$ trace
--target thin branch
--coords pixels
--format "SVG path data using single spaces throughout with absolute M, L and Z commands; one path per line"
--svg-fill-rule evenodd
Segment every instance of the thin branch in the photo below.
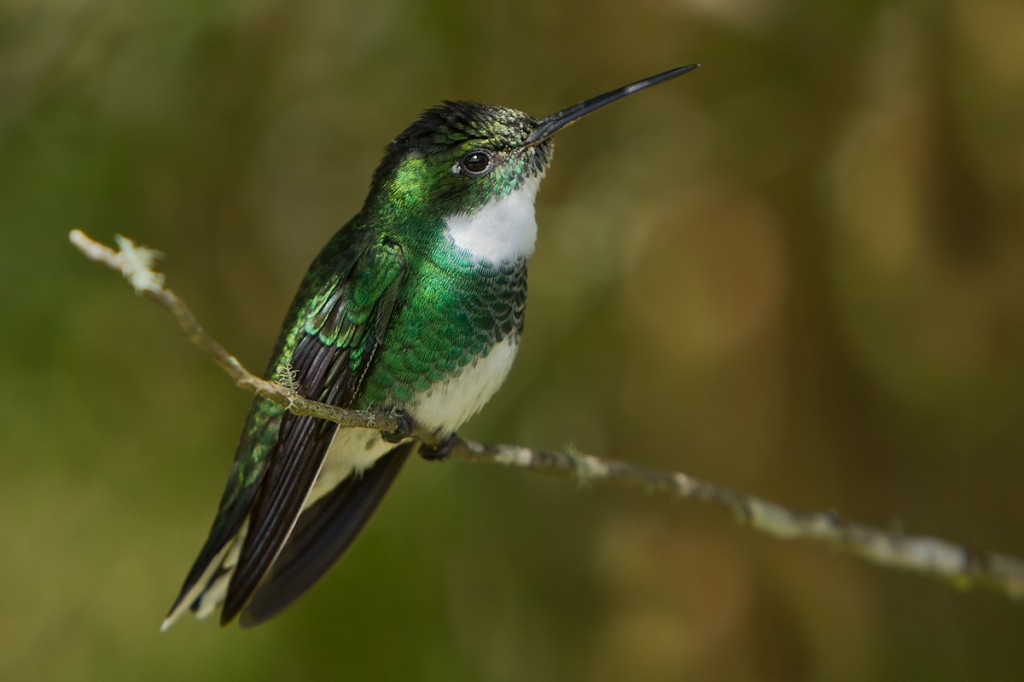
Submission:
M 738 522 L 780 539 L 800 539 L 823 543 L 886 568 L 900 569 L 941 579 L 961 589 L 983 586 L 1017 600 L 1024 600 L 1024 560 L 1009 555 L 978 551 L 940 538 L 906 534 L 843 521 L 834 513 L 796 510 L 678 472 L 671 472 L 573 452 L 549 452 L 514 445 L 486 444 L 457 438 L 450 455 L 466 461 L 500 464 L 578 480 L 639 489 L 649 493 L 710 503 L 731 511 Z M 117 237 L 118 252 L 93 240 L 79 230 L 72 230 L 69 240 L 87 257 L 121 273 L 139 293 L 160 304 L 174 316 L 183 334 L 214 360 L 240 387 L 280 404 L 293 413 L 328 420 L 346 427 L 361 427 L 393 432 L 402 428 L 402 422 L 396 414 L 351 411 L 308 400 L 286 386 L 254 376 L 204 330 L 186 305 L 173 291 L 163 286 L 163 276 L 151 269 L 158 252 L 138 246 L 124 237 Z M 434 435 L 417 426 L 409 434 L 429 444 L 436 444 Z
M 362 427 L 394 432 L 402 426 L 395 414 L 347 410 L 310 400 L 281 384 L 261 378 L 251 373 L 204 330 L 186 304 L 170 289 L 163 286 L 163 276 L 152 270 L 153 261 L 160 256 L 159 252 L 135 244 L 130 240 L 119 235 L 115 237 L 120 251 L 115 251 L 76 229 L 69 233 L 70 241 L 88 258 L 122 274 L 139 294 L 148 297 L 172 313 L 185 337 L 200 348 L 224 370 L 238 386 L 281 405 L 294 414 L 328 420 L 347 427 Z M 429 441 L 431 435 L 414 431 L 412 434 Z

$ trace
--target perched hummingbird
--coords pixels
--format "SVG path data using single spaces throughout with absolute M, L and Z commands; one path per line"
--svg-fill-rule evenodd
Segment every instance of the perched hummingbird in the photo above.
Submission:
M 535 195 L 553 155 L 552 134 L 606 104 L 697 68 L 689 64 L 616 89 L 539 120 L 511 108 L 453 101 L 428 109 L 387 147 L 361 211 L 332 237 L 310 266 L 288 312 L 265 376 L 269 378 L 291 377 L 303 396 L 344 408 L 399 411 L 450 444 L 455 431 L 489 400 L 506 378 L 516 354 L 523 326 L 527 287 L 526 261 L 536 246 Z M 239 613 L 241 626 L 255 626 L 280 612 L 316 582 L 341 555 L 364 526 L 411 452 L 441 456 L 405 434 L 383 434 L 372 429 L 340 428 L 330 422 L 292 414 L 269 400 L 257 397 L 249 412 L 211 531 L 162 626 L 166 630 L 187 608 L 203 619 L 221 605 L 221 624 L 229 624 Z

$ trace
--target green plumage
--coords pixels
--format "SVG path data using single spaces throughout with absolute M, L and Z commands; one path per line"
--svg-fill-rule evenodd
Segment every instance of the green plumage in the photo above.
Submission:
M 381 352 L 355 405 L 362 409 L 373 409 L 389 404 L 407 404 L 413 397 L 488 352 L 491 347 L 503 338 L 521 333 L 526 299 L 526 267 L 525 260 L 492 268 L 482 277 L 478 268 L 445 256 L 444 262 L 424 261 L 417 272 L 410 272 L 410 289 L 417 291 L 395 316 Z

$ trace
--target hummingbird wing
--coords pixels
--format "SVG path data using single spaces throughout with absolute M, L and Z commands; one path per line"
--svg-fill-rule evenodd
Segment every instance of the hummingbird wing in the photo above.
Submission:
M 162 629 L 167 630 L 186 608 L 197 611 L 201 596 L 227 569 L 224 564 L 244 523 L 264 472 L 267 458 L 273 451 L 285 409 L 267 399 L 257 398 L 252 404 L 237 448 L 233 465 L 214 520 L 207 538 L 184 581 L 180 591 L 163 622 Z
M 356 537 L 377 506 L 403 465 L 413 447 L 413 443 L 405 443 L 392 449 L 360 476 L 351 475 L 312 506 L 303 511 L 285 546 L 241 613 L 240 626 L 249 627 L 261 624 L 281 611 L 308 589 L 326 573 Z
M 331 278 L 335 285 L 309 305 L 289 362 L 304 395 L 322 402 L 347 407 L 354 401 L 379 349 L 399 300 L 398 292 L 406 273 L 406 263 L 400 244 L 383 237 L 373 242 L 355 263 L 347 278 Z M 280 552 L 298 519 L 307 495 L 314 483 L 337 426 L 331 422 L 287 413 L 283 416 L 277 446 L 268 463 L 248 517 L 249 526 L 227 592 L 221 615 L 221 624 L 229 623 L 244 607 Z
M 266 399 L 257 398 L 250 411 L 217 516 L 202 550 L 194 563 L 163 627 L 167 627 L 186 606 L 196 610 L 204 592 L 233 567 L 221 620 L 226 624 L 241 610 L 281 550 L 300 513 L 308 491 L 313 486 L 337 425 L 313 418 L 296 416 Z M 399 302 L 398 291 L 407 271 L 404 255 L 396 241 L 345 228 L 329 243 L 311 267 L 285 325 L 266 375 L 275 376 L 282 367 L 289 367 L 303 396 L 348 408 L 358 394 Z M 238 548 L 237 535 L 248 523 L 242 544 Z

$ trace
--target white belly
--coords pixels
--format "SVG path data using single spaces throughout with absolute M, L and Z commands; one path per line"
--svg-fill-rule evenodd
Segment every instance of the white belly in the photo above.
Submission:
M 481 409 L 500 387 L 509 373 L 518 349 L 518 338 L 510 335 L 495 345 L 487 355 L 468 365 L 454 378 L 435 384 L 417 398 L 409 411 L 418 423 L 443 435 L 453 432 Z
M 442 435 L 452 433 L 483 407 L 505 380 L 518 351 L 518 340 L 510 336 L 494 346 L 486 356 L 467 366 L 454 378 L 435 384 L 414 399 L 407 409 L 417 423 Z M 383 440 L 377 430 L 358 428 L 339 428 L 330 445 L 313 488 L 304 503 L 303 509 L 307 508 L 355 471 L 357 475 L 371 466 L 396 445 Z

